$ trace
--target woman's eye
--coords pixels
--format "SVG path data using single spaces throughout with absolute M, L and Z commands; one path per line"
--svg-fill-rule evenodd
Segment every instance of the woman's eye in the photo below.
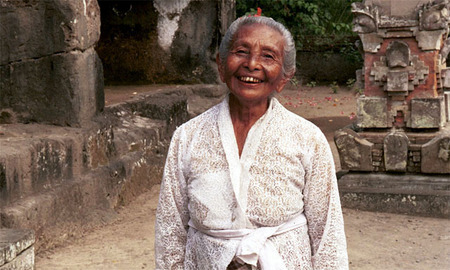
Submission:
M 236 53 L 241 54 L 247 54 L 249 53 L 245 50 L 237 50 Z
M 268 59 L 274 59 L 273 55 L 269 54 L 265 54 L 264 57 Z

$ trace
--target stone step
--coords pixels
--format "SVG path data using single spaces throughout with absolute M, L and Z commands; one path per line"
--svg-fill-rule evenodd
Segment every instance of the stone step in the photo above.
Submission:
M 40 125 L 0 125 L 0 154 L 1 169 L 0 174 L 2 197 L 0 207 L 0 228 L 27 228 L 35 231 L 37 241 L 35 247 L 37 251 L 57 245 L 72 235 L 76 235 L 91 227 L 110 220 L 115 214 L 114 208 L 125 205 L 147 189 L 160 182 L 167 149 L 173 130 L 187 120 L 186 95 L 162 93 L 158 95 L 147 95 L 132 101 L 107 108 L 103 114 L 97 117 L 90 128 L 77 129 Z M 162 108 L 151 109 L 149 104 L 160 104 Z M 19 187 L 27 187 L 22 189 L 12 189 L 17 182 Z M 153 116 L 147 109 L 158 111 Z M 39 174 L 40 170 L 49 174 Z M 159 115 L 159 119 L 150 119 Z
M 0 270 L 20 269 L 21 270 L 30 270 L 34 269 L 34 250 L 35 236 L 32 230 L 4 229 L 0 229 Z
M 187 97 L 184 91 L 176 90 L 160 93 L 153 93 L 140 96 L 133 100 L 109 107 L 87 128 L 74 128 L 35 124 L 16 124 L 0 125 L 0 206 L 52 188 L 68 181 L 74 176 L 107 164 L 130 152 L 141 151 L 152 151 L 156 154 L 165 152 L 166 145 L 176 127 L 188 119 Z
M 160 183 L 164 158 L 155 158 L 151 152 L 134 152 L 108 165 L 92 170 L 88 173 L 77 176 L 61 185 L 25 198 L 0 208 L 0 228 L 27 228 L 35 231 L 37 242 L 36 247 L 37 251 L 44 250 L 61 243 L 69 237 L 79 235 L 85 230 L 111 220 L 115 215 L 114 209 L 119 206 L 128 204 L 133 198 L 154 185 Z
M 0 203 L 5 204 L 62 183 L 68 179 L 71 179 L 74 174 L 80 174 L 82 167 L 83 137 L 81 129 L 75 129 L 43 125 L 30 124 L 30 125 L 15 124 L 13 125 L 1 125 L 2 134 L 0 138 Z
M 400 213 L 414 215 L 428 216 L 450 218 L 450 177 L 447 175 L 423 175 L 401 174 L 373 173 L 362 173 L 350 172 L 342 176 L 338 181 L 339 190 L 343 207 L 354 208 L 362 210 Z

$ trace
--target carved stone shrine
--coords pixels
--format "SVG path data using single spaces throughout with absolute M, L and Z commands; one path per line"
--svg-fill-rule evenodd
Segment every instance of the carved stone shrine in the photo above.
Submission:
M 357 72 L 357 80 L 364 93 L 357 99 L 357 120 L 354 125 L 337 131 L 335 135 L 335 142 L 339 152 L 342 169 L 350 171 L 341 180 L 340 189 L 350 193 L 354 190 L 370 190 L 374 194 L 402 194 L 410 196 L 418 189 L 429 195 L 437 195 L 433 191 L 438 181 L 440 198 L 448 205 L 450 173 L 450 69 L 446 65 L 447 57 L 450 50 L 449 28 L 450 16 L 450 5 L 448 0 L 366 0 L 352 4 L 354 23 L 353 30 L 358 33 L 360 39 L 359 48 L 364 58 L 364 67 Z M 448 210 L 440 210 L 440 214 L 448 215 Z M 430 179 L 433 183 L 427 186 Z M 404 209 L 408 212 L 413 209 Z

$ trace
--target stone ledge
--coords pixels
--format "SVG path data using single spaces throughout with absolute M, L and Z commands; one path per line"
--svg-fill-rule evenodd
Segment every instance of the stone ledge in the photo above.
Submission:
M 109 221 L 115 217 L 114 209 L 118 206 L 127 204 L 136 196 L 152 186 L 159 183 L 162 176 L 162 169 L 163 157 L 157 158 L 150 152 L 132 152 L 118 160 L 83 175 L 79 175 L 61 185 L 25 198 L 0 209 L 0 228 L 28 228 L 36 231 L 36 241 L 35 247 L 37 252 L 48 249 L 65 241 L 68 237 L 77 236 L 87 229 Z
M 343 207 L 354 208 L 362 210 L 390 212 L 414 215 L 429 216 L 450 218 L 450 178 L 446 175 L 420 175 L 373 173 L 368 174 L 360 173 L 349 173 L 342 176 L 338 182 L 339 190 Z
M 15 269 L 22 269 L 20 270 L 33 269 L 34 267 L 34 249 L 33 245 L 35 242 L 35 236 L 32 230 L 4 229 L 0 229 L 0 270 Z

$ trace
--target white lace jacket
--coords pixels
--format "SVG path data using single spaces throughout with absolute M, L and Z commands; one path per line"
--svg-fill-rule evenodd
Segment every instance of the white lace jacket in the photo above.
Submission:
M 288 111 L 273 97 L 266 114 L 257 121 L 249 132 L 240 158 L 229 111 L 228 99 L 179 127 L 174 133 L 167 158 L 156 217 L 156 237 L 155 241 L 156 269 L 213 269 L 224 270 L 233 258 L 239 243 L 235 240 L 216 239 L 187 226 L 190 220 L 198 228 L 209 230 L 256 228 L 263 226 L 276 226 L 303 212 L 307 220 L 307 225 L 269 238 L 283 258 L 287 269 L 348 269 L 348 262 L 343 221 L 332 155 L 326 139 L 320 130 L 310 122 Z

